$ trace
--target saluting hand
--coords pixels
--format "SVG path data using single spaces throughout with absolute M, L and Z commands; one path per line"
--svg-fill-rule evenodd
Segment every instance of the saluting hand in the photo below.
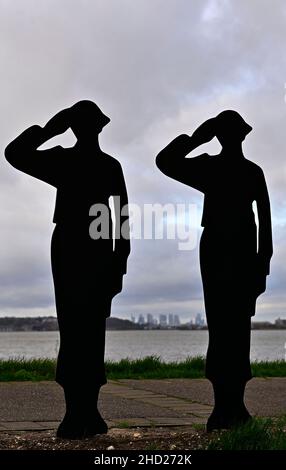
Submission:
M 64 133 L 70 126 L 70 110 L 68 109 L 64 109 L 59 112 L 49 120 L 43 129 L 45 131 L 47 138 L 48 139 L 60 134 Z
M 198 127 L 194 132 L 191 137 L 192 141 L 196 144 L 196 147 L 212 140 L 216 135 L 216 122 L 215 118 L 210 118 Z

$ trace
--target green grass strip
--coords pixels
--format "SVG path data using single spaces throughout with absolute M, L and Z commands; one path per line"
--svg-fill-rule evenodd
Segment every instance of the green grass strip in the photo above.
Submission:
M 106 361 L 106 371 L 108 379 L 153 379 L 176 378 L 204 378 L 205 358 L 200 356 L 196 357 L 190 357 L 183 361 L 171 362 L 165 362 L 161 360 L 159 356 L 148 356 L 141 359 L 122 359 L 118 362 L 110 361 Z M 0 381 L 31 381 L 54 380 L 56 363 L 56 359 L 27 359 L 19 357 L 4 360 L 0 360 Z M 265 361 L 252 363 L 252 369 L 254 377 L 286 377 L 286 362 L 282 360 L 269 362 Z
M 286 450 L 286 417 L 276 419 L 264 418 L 255 418 L 246 424 L 227 431 L 223 431 L 216 434 L 208 445 L 206 450 L 256 450 L 260 451 L 265 450 Z

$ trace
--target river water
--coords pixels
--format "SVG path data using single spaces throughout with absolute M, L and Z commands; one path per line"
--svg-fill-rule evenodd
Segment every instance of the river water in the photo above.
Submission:
M 133 359 L 140 358 L 150 355 L 156 355 L 166 362 L 183 360 L 189 356 L 205 355 L 207 346 L 208 336 L 208 331 L 176 330 L 131 330 L 127 331 L 107 331 L 106 344 L 106 359 L 116 361 L 128 357 Z M 59 332 L 0 332 L 0 359 L 6 359 L 12 357 L 38 358 L 42 357 L 55 358 L 59 347 Z M 286 330 L 252 330 L 251 360 L 268 360 L 285 359 Z

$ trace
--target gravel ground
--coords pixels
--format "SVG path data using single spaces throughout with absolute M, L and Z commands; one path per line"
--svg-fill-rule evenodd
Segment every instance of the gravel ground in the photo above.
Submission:
M 55 431 L 27 432 L 1 432 L 0 437 L 0 450 L 95 450 L 106 450 L 112 446 L 115 450 L 183 450 L 205 449 L 210 437 L 206 432 L 185 427 L 183 428 L 174 428 L 160 427 L 155 429 L 151 428 L 117 429 L 115 428 L 110 430 L 107 435 L 100 435 L 92 438 L 81 440 L 70 440 L 60 439 L 55 437 Z

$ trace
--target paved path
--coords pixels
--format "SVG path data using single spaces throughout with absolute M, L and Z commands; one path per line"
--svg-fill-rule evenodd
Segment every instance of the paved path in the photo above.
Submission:
M 139 380 L 125 379 L 127 380 L 109 381 L 100 391 L 99 408 L 110 427 L 175 426 L 204 425 L 212 409 L 212 389 L 210 383 L 204 379 L 176 379 L 154 380 Z M 34 431 L 56 429 L 65 411 L 63 392 L 60 386 L 54 382 L 16 382 L 0 383 L 0 431 Z M 265 416 L 277 416 L 286 415 L 286 378 L 274 378 L 262 379 L 258 378 L 250 381 L 246 391 L 246 403 L 252 415 Z

